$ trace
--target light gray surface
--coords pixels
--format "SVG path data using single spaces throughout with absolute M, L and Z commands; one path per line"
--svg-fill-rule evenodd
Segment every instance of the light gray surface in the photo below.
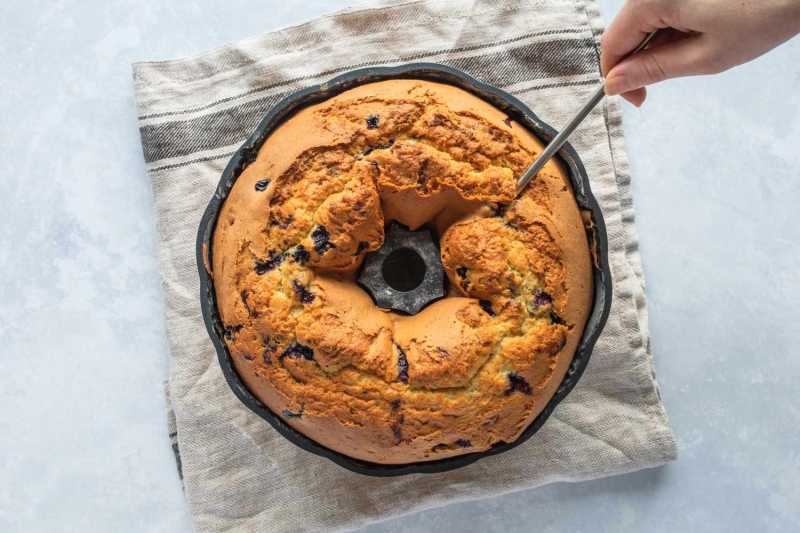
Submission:
M 135 59 L 171 59 L 260 33 L 347 5 L 347 0 L 302 2 L 244 1 L 67 0 L 59 2 L 13 0 L 0 4 L 0 139 L 2 143 L 0 231 L 0 531 L 191 531 L 165 428 L 161 383 L 168 373 L 168 356 L 162 321 L 152 201 L 138 137 L 129 63 Z M 661 390 L 681 447 L 681 459 L 664 468 L 580 484 L 558 484 L 530 491 L 432 510 L 372 526 L 368 531 L 686 531 L 792 531 L 800 521 L 800 273 L 800 228 L 793 213 L 800 196 L 800 44 L 796 39 L 762 59 L 717 77 L 675 81 L 653 89 L 643 109 L 625 108 L 626 130 L 648 293 L 654 351 Z M 607 21 L 623 1 L 600 0 Z

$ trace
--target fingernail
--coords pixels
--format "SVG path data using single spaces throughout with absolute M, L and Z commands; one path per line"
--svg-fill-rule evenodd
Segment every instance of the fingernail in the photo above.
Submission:
M 627 76 L 623 75 L 619 75 L 611 78 L 612 79 L 606 81 L 605 92 L 608 96 L 614 96 L 636 88 Z

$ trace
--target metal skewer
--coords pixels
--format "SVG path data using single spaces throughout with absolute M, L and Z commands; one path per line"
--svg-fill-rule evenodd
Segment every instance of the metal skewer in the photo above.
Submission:
M 516 193 L 519 194 L 538 172 L 556 153 L 562 146 L 573 132 L 601 100 L 605 94 L 605 79 L 597 88 L 589 99 L 573 117 L 561 128 L 559 132 L 545 148 L 540 155 L 517 182 Z M 625 57 L 629 57 L 646 48 L 661 30 L 657 30 L 649 33 L 639 45 Z

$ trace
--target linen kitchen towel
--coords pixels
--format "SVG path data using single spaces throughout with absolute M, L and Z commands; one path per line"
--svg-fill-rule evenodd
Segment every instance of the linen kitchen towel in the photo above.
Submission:
M 364 477 L 296 447 L 238 401 L 227 385 L 201 316 L 199 279 L 195 259 L 195 239 L 201 216 L 229 159 L 273 104 L 289 93 L 359 67 L 429 61 L 456 67 L 525 101 L 543 121 L 557 127 L 579 107 L 600 80 L 598 61 L 602 23 L 595 0 L 419 0 L 403 3 L 384 1 L 346 10 L 177 61 L 135 63 L 133 67 L 141 137 L 155 201 L 160 269 L 163 280 L 166 327 L 171 353 L 171 372 L 168 384 L 169 424 L 195 529 L 199 532 L 243 531 L 252 532 L 350 529 L 405 513 L 463 500 L 482 498 L 557 481 L 578 481 L 660 465 L 676 457 L 676 444 L 659 397 L 651 356 L 644 289 L 618 98 L 605 99 L 570 139 L 585 165 L 607 224 L 614 292 L 611 315 L 582 378 L 537 434 L 516 448 L 450 472 L 387 478 Z

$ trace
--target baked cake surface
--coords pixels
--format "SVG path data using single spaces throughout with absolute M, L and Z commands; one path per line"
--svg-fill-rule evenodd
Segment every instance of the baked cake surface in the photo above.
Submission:
M 252 163 L 241 173 L 220 211 L 212 243 L 212 271 L 218 308 L 235 368 L 252 393 L 294 428 L 324 446 L 357 459 L 389 465 L 425 461 L 485 450 L 497 442 L 513 442 L 548 403 L 567 371 L 589 313 L 593 288 L 590 255 L 583 222 L 563 169 L 552 159 L 515 200 L 515 182 L 543 148 L 537 139 L 490 104 L 459 88 L 421 80 L 392 80 L 359 86 L 322 103 L 302 109 L 271 133 Z M 381 248 L 385 227 L 393 220 L 414 230 L 426 224 L 438 235 L 442 260 L 449 282 L 449 294 L 412 317 L 379 309 L 354 280 L 366 253 Z

